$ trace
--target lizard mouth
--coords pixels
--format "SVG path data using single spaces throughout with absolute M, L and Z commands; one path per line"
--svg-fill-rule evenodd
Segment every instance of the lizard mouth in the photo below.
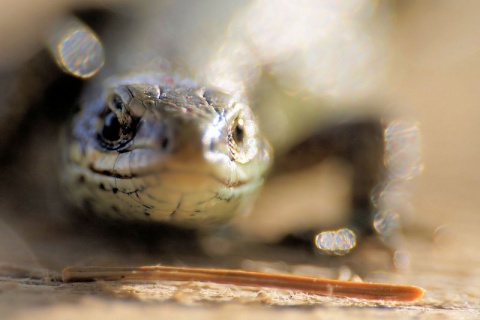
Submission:
M 135 179 L 139 179 L 153 177 L 159 177 L 170 175 L 186 176 L 197 177 L 203 177 L 210 180 L 214 181 L 223 186 L 227 188 L 235 188 L 243 186 L 248 184 L 252 181 L 246 180 L 228 180 L 224 178 L 219 177 L 213 173 L 209 172 L 205 172 L 183 169 L 185 170 L 173 170 L 166 167 L 161 167 L 156 169 L 152 168 L 142 170 L 142 172 L 134 173 L 136 172 L 131 172 L 128 174 L 124 174 L 111 170 L 97 168 L 93 165 L 89 165 L 89 169 L 92 173 L 104 176 L 104 177 L 117 179 L 122 180 Z
M 82 186 L 75 186 L 74 194 L 81 206 L 88 201 L 88 209 L 100 216 L 104 215 L 122 220 L 142 220 L 173 224 L 181 226 L 201 229 L 214 227 L 225 223 L 248 206 L 257 189 L 262 185 L 263 179 L 241 180 L 233 181 L 218 177 L 214 173 L 193 168 L 170 168 L 166 165 L 154 168 L 145 168 L 140 172 L 133 171 L 126 174 L 113 170 L 108 170 L 90 165 L 87 170 L 77 167 L 77 172 L 82 174 Z

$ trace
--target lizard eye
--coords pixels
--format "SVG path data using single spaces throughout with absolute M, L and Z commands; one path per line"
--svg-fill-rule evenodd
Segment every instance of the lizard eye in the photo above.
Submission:
M 111 150 L 116 150 L 125 146 L 133 139 L 136 125 L 138 119 L 133 118 L 125 107 L 125 105 L 121 97 L 114 95 L 103 112 L 100 116 L 100 121 L 104 121 L 100 125 L 98 133 L 98 139 L 101 146 Z
M 101 135 L 105 140 L 112 142 L 118 141 L 120 138 L 122 134 L 122 130 L 120 124 L 116 115 L 111 112 L 109 112 L 105 117 Z
M 244 106 L 229 127 L 228 137 L 228 141 L 231 159 L 241 163 L 246 163 L 256 156 L 258 149 L 258 131 L 254 116 L 250 109 L 246 106 Z
M 233 126 L 232 127 L 232 136 L 234 143 L 238 146 L 243 146 L 245 138 L 245 123 L 243 119 L 241 118 L 237 118 L 234 122 Z

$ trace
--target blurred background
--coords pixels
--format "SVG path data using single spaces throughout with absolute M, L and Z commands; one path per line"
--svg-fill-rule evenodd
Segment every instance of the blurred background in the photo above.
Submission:
M 328 4 L 320 16 L 334 19 L 349 17 L 351 23 L 338 24 L 316 19 L 315 13 L 309 18 L 316 22 L 306 26 L 319 28 L 306 35 L 317 35 L 328 26 L 332 28 L 327 36 L 320 35 L 320 39 L 331 39 L 324 43 L 339 47 L 331 52 L 322 51 L 325 47 L 319 47 L 315 58 L 327 59 L 332 74 L 323 74 L 310 83 L 315 85 L 300 88 L 310 93 L 322 87 L 322 99 L 335 110 L 339 105 L 352 106 L 355 102 L 373 99 L 404 117 L 417 120 L 421 131 L 423 163 L 424 170 L 412 185 L 414 210 L 408 221 L 407 230 L 412 267 L 402 278 L 432 290 L 425 303 L 478 309 L 480 305 L 480 259 L 477 246 L 480 241 L 480 196 L 480 109 L 480 23 L 478 17 L 480 2 L 473 0 L 452 1 L 440 0 L 434 2 L 418 1 L 359 1 L 355 6 L 339 5 L 332 10 L 332 2 L 324 1 Z M 100 5 L 96 1 L 52 0 L 40 2 L 3 0 L 4 9 L 0 10 L 0 69 L 3 75 L 12 74 L 42 46 L 43 33 L 53 18 L 75 8 Z M 312 74 L 302 74 L 296 65 L 275 56 L 267 58 L 274 73 L 290 75 L 301 83 L 303 76 L 312 81 Z M 221 85 L 231 86 L 235 79 L 209 79 Z M 288 37 L 305 36 L 306 30 L 300 28 Z M 351 43 L 368 48 L 360 51 L 352 50 Z M 256 1 L 251 7 L 261 12 L 261 1 Z M 237 23 L 244 11 L 235 14 Z M 223 61 L 216 59 L 212 69 Z M 305 1 L 304 6 L 317 2 Z M 235 28 L 231 27 L 229 32 L 235 34 Z M 302 70 L 308 70 L 310 66 L 304 65 Z M 345 53 L 340 59 L 336 53 Z M 273 12 L 266 10 L 265 17 Z M 291 12 L 297 4 L 286 11 Z M 292 31 L 288 28 L 281 32 Z

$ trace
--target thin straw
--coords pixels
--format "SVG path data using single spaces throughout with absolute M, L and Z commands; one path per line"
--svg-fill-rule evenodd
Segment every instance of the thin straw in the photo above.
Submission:
M 277 288 L 313 294 L 328 296 L 356 298 L 374 300 L 403 301 L 411 301 L 421 298 L 426 290 L 415 286 L 405 285 L 374 283 L 343 281 L 301 276 L 277 274 L 237 270 L 200 268 L 157 266 L 144 266 L 142 267 L 67 267 L 62 272 L 63 282 L 84 282 L 101 280 L 106 281 L 143 281 L 148 280 L 212 282 L 222 284 L 229 284 L 241 286 Z

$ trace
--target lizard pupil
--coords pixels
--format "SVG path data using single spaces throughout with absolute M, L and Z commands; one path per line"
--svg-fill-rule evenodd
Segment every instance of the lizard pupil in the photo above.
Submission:
M 237 144 L 242 144 L 242 143 L 244 139 L 244 128 L 243 121 L 239 119 L 234 129 L 233 136 L 233 138 Z
M 104 124 L 102 131 L 102 135 L 105 140 L 114 142 L 119 140 L 121 136 L 121 127 L 119 122 L 117 118 L 114 113 L 110 113 L 105 117 Z

